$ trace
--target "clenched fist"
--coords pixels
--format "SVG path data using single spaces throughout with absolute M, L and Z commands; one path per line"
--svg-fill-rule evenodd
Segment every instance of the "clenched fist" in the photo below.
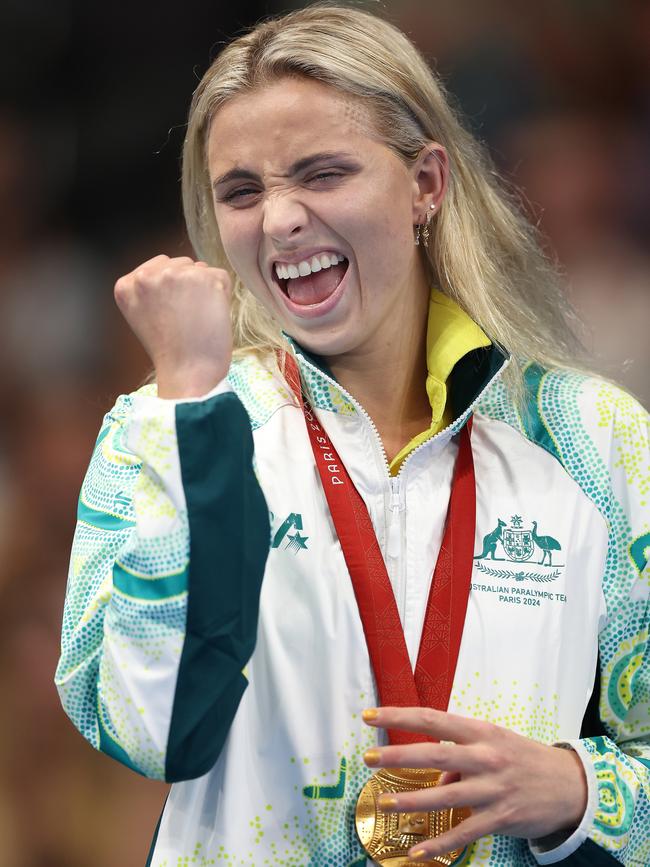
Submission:
M 225 377 L 230 364 L 232 352 L 232 338 L 230 314 L 231 281 L 227 272 L 187 257 L 171 258 L 165 255 L 158 255 L 142 264 L 130 273 L 118 279 L 114 288 L 114 295 L 119 308 L 150 357 L 155 368 L 159 396 L 166 398 L 198 397 L 208 392 Z

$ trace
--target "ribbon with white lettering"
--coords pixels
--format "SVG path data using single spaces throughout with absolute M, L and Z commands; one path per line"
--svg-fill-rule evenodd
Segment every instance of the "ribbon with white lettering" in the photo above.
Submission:
M 431 583 L 415 672 L 412 670 L 397 606 L 387 571 L 368 511 L 326 432 L 318 420 L 302 388 L 297 363 L 288 352 L 285 357 L 285 377 L 302 408 L 315 460 L 350 575 L 362 623 L 381 704 L 387 706 L 447 708 L 452 687 L 467 607 L 472 572 L 475 529 L 475 480 L 470 438 L 471 418 L 461 432 L 443 540 Z M 426 740 L 422 735 L 391 730 L 387 733 L 391 743 L 412 743 Z

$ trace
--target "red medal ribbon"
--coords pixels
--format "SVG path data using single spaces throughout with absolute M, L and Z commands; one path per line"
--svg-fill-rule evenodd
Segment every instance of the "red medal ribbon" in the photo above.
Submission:
M 389 577 L 367 508 L 302 390 L 298 365 L 288 352 L 285 357 L 285 377 L 302 407 L 317 467 L 353 585 L 380 699 L 381 705 L 409 707 L 422 706 L 446 710 L 452 687 L 463 629 L 471 581 L 475 527 L 475 479 L 470 438 L 471 418 L 461 432 L 459 449 L 454 470 L 450 502 L 442 544 L 431 583 L 415 673 L 413 674 L 398 610 Z M 398 744 L 421 742 L 427 739 L 422 735 L 394 730 L 388 730 L 389 743 Z

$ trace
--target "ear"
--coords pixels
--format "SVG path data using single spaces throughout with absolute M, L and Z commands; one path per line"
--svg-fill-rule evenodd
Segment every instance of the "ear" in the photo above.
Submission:
M 414 225 L 422 222 L 424 216 L 437 212 L 446 192 L 449 170 L 449 161 L 445 148 L 436 142 L 430 141 L 422 149 L 411 169 L 413 180 L 413 195 L 412 204 Z M 431 204 L 435 205 L 434 209 L 429 208 Z

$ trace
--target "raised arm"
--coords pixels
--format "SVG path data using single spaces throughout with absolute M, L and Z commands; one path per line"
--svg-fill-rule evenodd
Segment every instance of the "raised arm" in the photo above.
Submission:
M 219 754 L 246 684 L 242 671 L 254 648 L 260 587 L 269 543 L 268 512 L 252 468 L 253 446 L 248 416 L 238 399 L 222 381 L 224 370 L 187 356 L 187 379 L 183 378 L 177 350 L 164 326 L 154 338 L 165 347 L 170 370 L 147 342 L 152 330 L 145 334 L 139 333 L 163 377 L 168 399 L 157 397 L 153 385 L 120 400 L 104 420 L 81 493 L 64 612 L 62 651 L 55 678 L 65 710 L 83 735 L 95 746 L 140 773 L 171 781 L 196 777 L 210 769 Z M 179 291 L 177 278 L 174 304 L 194 302 L 185 313 L 187 319 L 195 318 L 201 290 L 217 304 L 203 304 L 202 328 L 212 310 L 213 340 L 218 347 L 227 297 L 207 269 L 187 264 L 187 260 L 169 260 L 167 278 L 159 278 L 165 257 L 157 257 L 148 278 L 168 279 L 168 299 L 174 291 L 172 276 L 188 278 L 190 268 L 204 281 L 192 299 L 180 297 L 184 289 L 196 289 L 187 278 Z M 159 319 L 175 320 L 159 291 Z M 181 394 L 183 382 L 193 394 Z M 206 398 L 183 400 L 207 392 Z M 147 313 L 142 302 L 137 314 Z

